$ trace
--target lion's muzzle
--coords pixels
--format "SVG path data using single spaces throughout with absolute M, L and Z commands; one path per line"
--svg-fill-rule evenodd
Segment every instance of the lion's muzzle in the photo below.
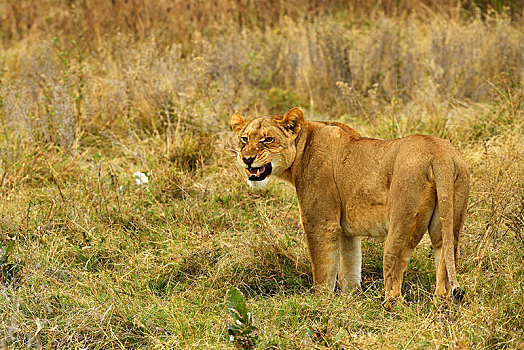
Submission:
M 271 162 L 260 167 L 249 167 L 247 168 L 249 181 L 261 181 L 265 179 L 271 174 L 272 170 Z

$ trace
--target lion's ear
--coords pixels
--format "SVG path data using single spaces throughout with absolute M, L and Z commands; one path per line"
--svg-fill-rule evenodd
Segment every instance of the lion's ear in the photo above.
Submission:
M 247 122 L 245 118 L 239 114 L 237 113 L 236 113 L 232 116 L 231 121 L 231 126 L 233 130 L 236 134 L 240 134 L 244 129 L 247 124 Z
M 279 118 L 274 120 L 281 125 L 285 129 L 291 133 L 296 134 L 300 128 L 300 126 L 304 121 L 304 114 L 302 110 L 298 107 L 294 107 L 287 112 L 284 117 L 277 117 Z

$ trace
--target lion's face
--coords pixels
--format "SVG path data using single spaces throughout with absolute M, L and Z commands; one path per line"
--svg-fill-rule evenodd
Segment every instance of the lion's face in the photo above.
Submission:
M 283 117 L 279 116 L 261 117 L 248 122 L 243 117 L 238 114 L 233 115 L 231 122 L 233 129 L 237 135 L 239 144 L 238 148 L 237 159 L 239 165 L 245 169 L 248 183 L 251 187 L 261 187 L 266 185 L 271 175 L 281 176 L 292 164 L 295 158 L 296 151 L 294 142 L 299 128 L 297 117 L 301 115 L 303 121 L 303 113 L 297 107 L 289 112 Z

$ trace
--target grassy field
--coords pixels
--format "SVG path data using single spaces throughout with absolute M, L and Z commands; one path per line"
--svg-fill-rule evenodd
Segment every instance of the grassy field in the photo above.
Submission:
M 3 1 L 0 11 L 0 348 L 98 349 L 127 348 L 233 348 L 240 343 L 230 340 L 227 330 L 234 320 L 226 313 L 226 298 L 231 286 L 242 290 L 256 330 L 247 337 L 260 349 L 342 348 L 347 349 L 403 349 L 436 348 L 469 349 L 524 348 L 524 22 L 516 9 L 523 4 L 514 0 L 507 12 L 467 10 L 447 1 L 443 7 L 386 1 L 378 8 L 370 2 L 353 0 L 350 12 L 340 0 L 332 8 L 320 2 L 260 1 L 260 9 L 254 3 L 219 0 L 185 6 L 181 1 L 135 2 L 109 1 Z M 312 294 L 311 270 L 293 188 L 274 180 L 263 191 L 248 188 L 229 149 L 236 143 L 228 123 L 233 112 L 254 116 L 283 113 L 293 106 L 301 106 L 310 120 L 332 120 L 347 123 L 366 137 L 396 138 L 415 133 L 433 134 L 450 140 L 463 153 L 472 173 L 471 197 L 462 240 L 458 280 L 467 292 L 464 301 L 445 308 L 433 301 L 435 274 L 430 240 L 425 237 L 412 256 L 403 287 L 404 302 L 387 311 L 383 309 L 382 245 L 369 239 L 363 242 L 363 289 L 350 294 L 322 296 Z M 137 171 L 146 174 L 148 183 L 137 182 Z

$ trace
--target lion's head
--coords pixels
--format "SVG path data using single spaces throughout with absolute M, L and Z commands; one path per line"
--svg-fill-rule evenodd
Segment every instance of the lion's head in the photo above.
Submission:
M 248 184 L 253 187 L 262 187 L 268 183 L 270 175 L 281 176 L 292 165 L 296 154 L 295 140 L 304 121 L 304 114 L 301 109 L 295 107 L 290 110 L 283 116 L 277 115 L 257 118 L 248 122 L 245 118 L 238 114 L 233 115 L 231 121 L 232 128 L 238 137 L 239 143 L 239 149 L 237 153 L 237 160 L 241 167 L 245 168 Z

